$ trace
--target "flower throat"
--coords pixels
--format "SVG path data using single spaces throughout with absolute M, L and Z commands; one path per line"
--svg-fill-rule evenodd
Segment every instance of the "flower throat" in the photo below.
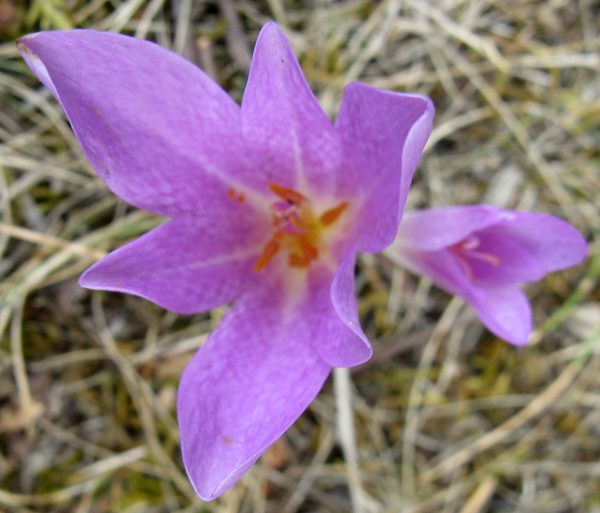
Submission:
M 280 199 L 271 205 L 273 232 L 271 239 L 266 243 L 260 256 L 253 269 L 257 272 L 262 271 L 273 258 L 277 254 L 283 249 L 289 254 L 287 262 L 290 267 L 307 268 L 311 263 L 319 258 L 322 232 L 333 225 L 347 208 L 349 203 L 343 202 L 333 208 L 326 211 L 319 216 L 315 215 L 309 201 L 305 196 L 293 189 L 281 186 L 271 182 L 268 187 Z

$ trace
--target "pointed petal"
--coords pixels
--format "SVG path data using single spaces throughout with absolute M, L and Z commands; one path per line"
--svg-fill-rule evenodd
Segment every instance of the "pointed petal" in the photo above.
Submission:
M 197 493 L 205 500 L 212 500 L 231 487 L 261 455 L 300 415 L 320 390 L 331 369 L 319 358 L 311 345 L 315 329 L 313 323 L 314 317 L 295 310 L 285 311 L 282 289 L 264 290 L 238 301 L 194 357 L 183 374 L 178 393 L 178 415 L 184 464 Z
M 484 325 L 494 334 L 512 344 L 520 346 L 526 345 L 532 330 L 532 314 L 530 304 L 526 296 L 518 287 L 513 285 L 504 287 L 491 287 L 481 288 L 475 298 L 470 302 Z
M 497 222 L 502 218 L 502 211 L 497 207 L 490 205 L 461 206 L 405 212 L 398 230 L 397 243 L 416 249 L 427 251 L 437 251 L 461 242 L 475 231 L 480 230 Z
M 586 258 L 588 249 L 586 241 L 576 228 L 564 221 L 551 215 L 531 212 L 512 212 L 505 212 L 506 220 L 494 227 L 495 233 L 502 233 L 511 237 L 537 257 L 543 265 L 547 273 L 567 268 L 580 263 Z
M 346 160 L 345 168 L 340 176 L 338 196 L 365 199 L 357 216 L 361 223 L 362 237 L 358 251 L 379 252 L 392 242 L 396 234 L 414 171 L 431 130 L 434 111 L 432 102 L 424 96 L 383 91 L 363 83 L 354 82 L 345 88 L 341 108 L 335 124 L 343 143 Z
M 354 284 L 355 280 L 354 271 L 356 252 L 352 250 L 342 262 L 338 270 L 332 280 L 331 269 L 322 269 L 312 273 L 309 285 L 309 297 L 305 308 L 316 309 L 320 314 L 318 321 L 319 325 L 315 327 L 316 338 L 314 342 L 315 349 L 321 358 L 333 367 L 351 367 L 367 361 L 372 355 L 372 347 L 360 326 L 358 315 Z
M 206 311 L 232 301 L 236 299 L 256 285 L 260 277 L 253 269 L 265 238 L 269 233 L 269 226 L 250 220 L 212 219 L 178 218 L 160 226 L 143 236 L 109 254 L 91 267 L 80 278 L 80 286 L 93 289 L 117 291 L 139 295 L 152 301 L 167 309 L 184 314 Z
M 256 179 L 265 180 L 265 185 L 270 181 L 288 187 L 297 188 L 315 197 L 331 193 L 335 184 L 336 172 L 342 160 L 341 144 L 332 124 L 318 103 L 307 82 L 285 34 L 276 24 L 271 22 L 263 27 L 257 40 L 247 84 L 242 103 L 242 118 L 244 138 L 249 148 L 253 149 L 262 161 L 259 168 L 264 172 Z
M 19 50 L 32 69 L 57 98 L 65 110 L 74 131 L 92 165 L 111 190 L 130 204 L 170 217 L 192 213 L 212 212 L 226 209 L 243 211 L 243 204 L 232 205 L 226 193 L 248 174 L 239 118 L 239 108 L 232 99 L 198 68 L 178 55 L 150 42 L 112 33 L 89 30 L 43 32 L 24 37 L 18 43 Z

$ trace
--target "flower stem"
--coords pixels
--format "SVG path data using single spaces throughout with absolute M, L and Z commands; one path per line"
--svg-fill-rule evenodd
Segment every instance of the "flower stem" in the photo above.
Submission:
M 348 482 L 350 493 L 353 513 L 363 513 L 365 509 L 364 493 L 360 476 L 358 462 L 358 456 L 352 409 L 351 382 L 349 370 L 346 368 L 333 368 L 334 380 L 334 386 L 337 411 L 337 415 L 338 433 L 347 468 L 348 476 Z

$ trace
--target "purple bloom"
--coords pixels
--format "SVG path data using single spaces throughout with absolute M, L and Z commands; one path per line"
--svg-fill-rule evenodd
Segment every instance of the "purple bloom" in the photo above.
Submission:
M 189 364 L 179 385 L 178 410 L 184 463 L 198 495 L 211 500 L 227 490 L 294 421 L 317 394 L 333 366 L 353 366 L 370 358 L 371 348 L 359 325 L 354 292 L 354 266 L 356 251 L 378 252 L 390 244 L 396 235 L 411 178 L 431 128 L 434 107 L 426 97 L 382 91 L 358 82 L 346 87 L 340 112 L 333 125 L 317 102 L 281 29 L 269 22 L 259 35 L 241 108 L 196 66 L 155 44 L 120 35 L 84 30 L 32 34 L 17 43 L 28 65 L 61 103 L 90 162 L 112 191 L 131 204 L 170 218 L 165 224 L 108 255 L 85 272 L 79 283 L 88 288 L 136 293 L 180 314 L 205 311 L 235 300 L 233 307 Z
M 576 229 L 566 222 L 550 215 L 526 212 L 506 211 L 490 205 L 460 206 L 405 213 L 395 241 L 385 252 L 389 258 L 417 274 L 427 276 L 438 286 L 451 294 L 458 295 L 471 304 L 486 327 L 496 335 L 515 345 L 526 345 L 532 328 L 532 316 L 530 304 L 517 284 L 536 281 L 548 273 L 578 264 L 587 256 L 587 242 Z

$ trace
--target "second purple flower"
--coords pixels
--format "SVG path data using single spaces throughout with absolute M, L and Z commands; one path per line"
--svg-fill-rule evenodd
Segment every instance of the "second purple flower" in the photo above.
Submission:
M 463 298 L 471 304 L 486 327 L 496 335 L 515 345 L 526 345 L 532 329 L 532 312 L 527 298 L 518 285 L 539 280 L 547 273 L 567 268 L 582 262 L 587 253 L 587 243 L 580 233 L 570 224 L 551 215 L 528 212 L 506 211 L 491 205 L 465 205 L 405 213 L 395 241 L 385 252 L 389 258 L 417 274 L 426 276 L 445 291 Z

